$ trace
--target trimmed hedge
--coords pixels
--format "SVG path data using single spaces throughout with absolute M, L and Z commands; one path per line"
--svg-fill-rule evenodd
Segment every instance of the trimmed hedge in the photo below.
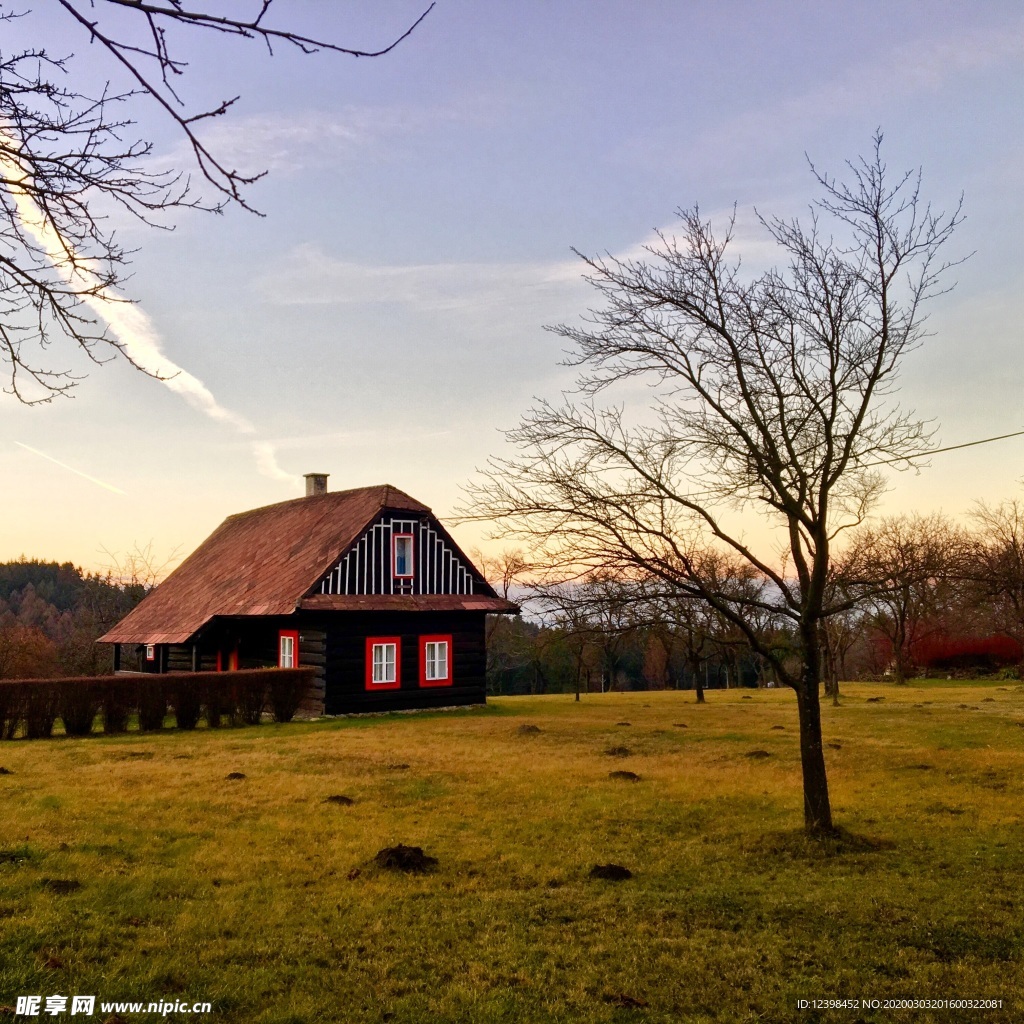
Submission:
M 35 680 L 0 680 L 0 739 L 51 737 L 58 716 L 68 736 L 84 736 L 92 733 L 97 716 L 101 717 L 103 732 L 110 735 L 127 731 L 133 716 L 141 732 L 162 729 L 170 704 L 178 729 L 195 729 L 204 713 L 208 727 L 219 727 L 224 721 L 258 725 L 266 708 L 271 708 L 275 722 L 290 722 L 311 688 L 316 674 L 314 669 L 280 669 L 274 668 L 228 672 L 174 673 L 155 675 L 125 675 Z

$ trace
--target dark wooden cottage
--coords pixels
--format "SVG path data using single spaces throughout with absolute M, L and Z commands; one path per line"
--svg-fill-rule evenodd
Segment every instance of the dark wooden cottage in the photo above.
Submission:
M 518 612 L 517 606 L 499 597 L 426 506 L 389 484 L 327 493 L 325 475 L 309 474 L 306 497 L 229 516 L 192 555 L 99 642 L 114 643 L 115 669 L 159 673 L 171 671 L 227 671 L 246 668 L 311 666 L 317 668 L 317 698 L 327 714 L 422 708 L 485 702 L 485 615 Z

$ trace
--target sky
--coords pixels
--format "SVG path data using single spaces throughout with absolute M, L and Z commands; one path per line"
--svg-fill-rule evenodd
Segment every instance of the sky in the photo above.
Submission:
M 520 1 L 512 5 L 440 0 L 410 38 L 379 60 L 265 50 L 236 40 L 171 33 L 171 46 L 190 60 L 181 95 L 200 106 L 241 95 L 229 115 L 203 126 L 211 148 L 240 170 L 270 171 L 248 194 L 263 218 L 234 208 L 219 216 L 184 212 L 168 233 L 122 219 L 113 223 L 134 255 L 126 325 L 175 378 L 156 381 L 118 360 L 93 368 L 55 344 L 45 356 L 53 365 L 89 373 L 70 397 L 30 408 L 0 394 L 0 561 L 25 555 L 103 569 L 138 547 L 150 547 L 159 564 L 186 556 L 229 514 L 302 495 L 304 472 L 329 472 L 332 491 L 387 481 L 448 517 L 477 466 L 508 451 L 503 436 L 539 396 L 554 399 L 573 381 L 559 340 L 544 325 L 576 322 L 594 301 L 573 248 L 589 254 L 634 252 L 694 203 L 716 224 L 737 209 L 738 239 L 755 258 L 765 247 L 753 212 L 802 215 L 816 192 L 807 163 L 838 174 L 883 131 L 886 161 L 893 170 L 923 168 L 922 193 L 938 208 L 965 210 L 948 255 L 971 257 L 954 271 L 955 289 L 930 304 L 929 339 L 904 362 L 901 403 L 937 426 L 936 444 L 955 444 L 1024 429 L 1024 245 L 1024 132 L 1024 18 L 1018 2 L 684 2 Z M 920 472 L 894 473 L 879 513 L 941 510 L 962 516 L 974 501 L 1022 496 L 1024 437 L 933 457 Z M 386 45 L 424 10 L 417 2 L 278 0 L 276 22 L 363 49 Z M 73 73 L 92 85 L 115 73 L 59 9 L 35 0 L 36 12 L 2 28 L 0 54 L 31 44 L 74 55 Z M 155 142 L 151 167 L 189 167 L 186 147 L 157 109 L 139 105 L 137 132 Z M 464 549 L 484 544 L 484 529 L 467 524 L 454 532 Z

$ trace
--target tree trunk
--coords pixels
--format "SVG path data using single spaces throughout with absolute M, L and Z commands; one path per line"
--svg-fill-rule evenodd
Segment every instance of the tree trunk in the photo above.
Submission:
M 808 833 L 814 835 L 829 834 L 834 832 L 823 750 L 819 693 L 819 674 L 809 663 L 805 668 L 797 693 L 804 800 L 805 828 Z
M 700 676 L 700 664 L 699 660 L 695 659 L 691 663 L 691 667 L 693 674 L 694 685 L 696 693 L 696 703 L 701 704 L 705 703 L 704 692 L 704 688 Z

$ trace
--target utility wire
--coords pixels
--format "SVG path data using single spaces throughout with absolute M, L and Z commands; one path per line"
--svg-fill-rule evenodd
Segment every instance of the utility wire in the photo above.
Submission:
M 989 443 L 1000 440 L 1024 435 L 1024 430 L 979 440 L 946 447 L 924 451 L 917 454 L 889 459 L 866 464 L 865 467 L 879 466 L 899 462 L 908 462 L 914 459 L 932 455 Z

